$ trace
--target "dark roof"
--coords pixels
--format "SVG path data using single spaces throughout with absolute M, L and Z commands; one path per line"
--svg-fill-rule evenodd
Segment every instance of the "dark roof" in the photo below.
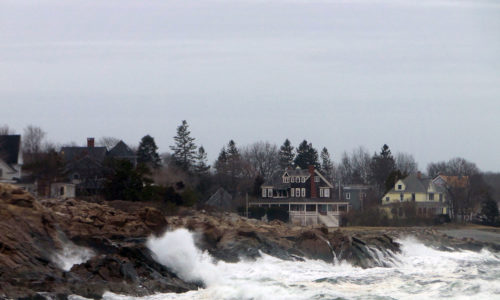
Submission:
M 69 162 L 81 159 L 85 157 L 88 157 L 98 162 L 102 162 L 104 160 L 107 151 L 105 147 L 63 147 L 61 150 L 61 154 L 63 155 L 65 162 Z
M 135 157 L 135 153 L 122 141 L 120 140 L 108 153 L 109 156 L 114 157 Z
M 4 160 L 8 165 L 14 164 L 18 164 L 20 150 L 21 150 L 21 135 L 0 135 L 0 159 Z
M 309 176 L 310 174 L 308 169 L 289 169 L 291 170 L 286 170 L 282 172 L 281 173 L 282 176 L 285 172 L 288 173 L 289 176 Z
M 281 189 L 286 189 L 291 187 L 291 184 L 289 183 L 283 183 L 283 178 L 279 175 L 271 177 L 271 180 L 266 181 L 262 186 L 271 186 L 276 189 L 280 190 Z
M 232 197 L 226 190 L 221 187 L 207 200 L 206 205 L 215 207 L 227 210 L 232 210 L 234 207 L 233 200 L 232 202 Z

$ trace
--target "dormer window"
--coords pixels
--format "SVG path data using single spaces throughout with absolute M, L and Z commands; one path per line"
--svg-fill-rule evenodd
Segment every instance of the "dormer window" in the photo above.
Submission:
M 398 190 L 402 190 L 402 185 L 400 183 L 398 186 Z
M 305 177 L 302 177 L 302 183 L 305 183 Z
M 320 177 L 319 176 L 315 176 L 314 179 L 314 181 L 318 183 L 319 181 L 320 183 Z
M 295 181 L 295 177 L 291 177 L 291 182 L 294 183 Z

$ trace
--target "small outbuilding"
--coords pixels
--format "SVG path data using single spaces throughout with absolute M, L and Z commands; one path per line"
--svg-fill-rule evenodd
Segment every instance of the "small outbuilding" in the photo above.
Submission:
M 217 209 L 227 211 L 234 211 L 235 209 L 232 195 L 228 193 L 225 189 L 221 187 L 209 198 L 205 204 L 205 205 L 210 206 Z
M 75 190 L 76 192 L 75 184 L 69 183 L 63 183 L 59 182 L 61 183 L 52 183 L 50 186 L 50 197 L 53 198 L 65 199 L 74 198 L 75 196 Z

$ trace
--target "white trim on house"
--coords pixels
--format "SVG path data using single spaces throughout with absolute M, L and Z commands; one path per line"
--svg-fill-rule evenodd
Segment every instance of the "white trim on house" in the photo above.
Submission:
M 315 169 L 314 172 L 315 170 L 315 174 L 316 174 L 331 188 L 333 188 L 333 186 L 322 174 L 318 172 L 319 171 Z

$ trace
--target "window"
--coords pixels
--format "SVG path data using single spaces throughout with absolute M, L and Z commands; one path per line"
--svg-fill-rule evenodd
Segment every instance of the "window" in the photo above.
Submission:
M 283 182 L 285 183 L 289 183 L 289 178 L 287 175 L 285 178 L 284 176 Z
M 350 193 L 346 193 L 345 195 L 347 200 L 349 200 L 351 198 L 350 195 L 351 197 Z
M 386 202 L 389 202 L 390 201 L 390 197 L 386 197 Z
M 441 192 L 439 195 L 439 201 L 442 202 L 443 202 L 443 195 Z
M 269 191 L 266 193 L 268 193 L 268 197 L 273 197 L 273 189 L 271 188 L 267 190 Z
M 305 177 L 302 177 L 301 180 L 302 183 L 305 183 Z
M 295 177 L 291 177 L 291 182 L 294 183 L 295 181 Z
M 429 193 L 429 200 L 432 201 L 434 200 L 434 193 Z
M 402 185 L 400 183 L 398 186 L 398 190 L 402 190 Z
M 64 187 L 60 187 L 60 191 L 59 192 L 60 196 L 63 196 L 65 194 Z
M 402 202 L 404 199 L 404 194 L 402 193 L 400 193 L 400 201 Z
M 267 189 L 263 188 L 262 191 L 262 196 L 264 199 L 267 195 L 266 191 L 267 193 Z
M 320 189 L 320 197 L 324 197 L 324 189 Z
M 0 179 L 3 175 L 3 169 L 0 169 Z
M 329 190 L 330 191 L 327 187 L 327 189 L 324 189 L 324 197 L 329 198 L 330 196 Z
M 291 197 L 295 197 L 295 189 L 293 188 L 291 188 Z
M 314 179 L 315 182 L 320 182 L 320 177 L 319 176 L 315 176 Z
M 301 191 L 302 193 L 302 197 L 305 197 L 306 195 L 306 189 L 304 188 L 303 187 Z
M 365 193 L 360 193 L 360 199 L 365 200 L 366 200 L 367 196 L 367 194 Z
M 416 201 L 416 197 L 415 193 L 412 193 L 412 201 L 415 202 Z
M 76 173 L 73 175 L 73 179 L 79 179 L 80 177 L 78 173 Z

